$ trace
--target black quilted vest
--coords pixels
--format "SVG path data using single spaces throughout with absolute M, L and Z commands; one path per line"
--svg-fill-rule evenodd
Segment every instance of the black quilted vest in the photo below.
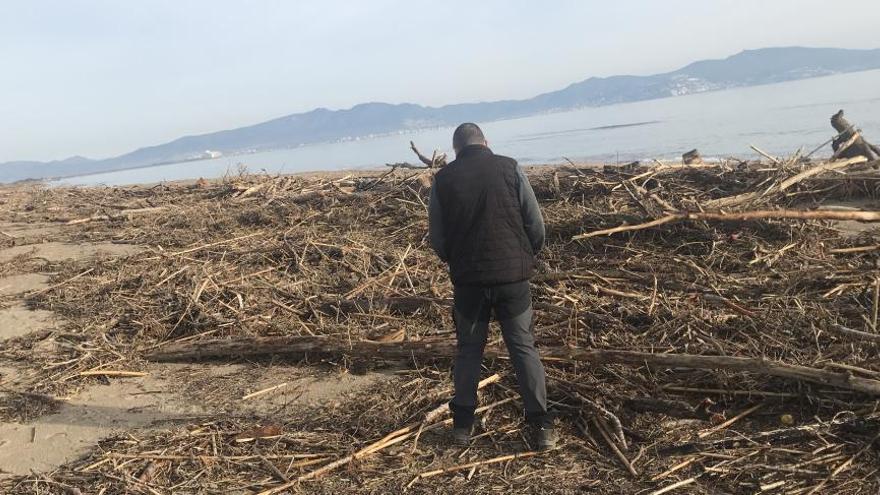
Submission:
M 488 286 L 528 280 L 534 275 L 535 257 L 523 225 L 519 195 L 519 179 L 516 160 L 495 154 L 486 146 L 466 146 L 452 162 L 439 171 L 434 178 L 440 205 L 451 279 L 454 285 L 469 285 Z

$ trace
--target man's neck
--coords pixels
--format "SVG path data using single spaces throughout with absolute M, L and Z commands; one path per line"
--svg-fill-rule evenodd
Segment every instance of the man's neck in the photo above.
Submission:
M 491 152 L 487 145 L 483 144 L 472 144 L 466 146 L 462 148 L 456 152 L 456 158 L 464 157 L 470 154 L 485 152 Z

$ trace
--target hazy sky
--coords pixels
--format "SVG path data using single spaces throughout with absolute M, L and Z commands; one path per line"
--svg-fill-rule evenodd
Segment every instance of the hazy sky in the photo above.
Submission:
M 53 160 L 76 154 L 103 158 L 179 137 L 240 126 L 321 106 L 336 109 L 367 101 L 410 102 L 432 105 L 470 101 L 528 97 L 593 76 L 652 73 L 671 70 L 697 59 L 725 57 L 746 48 L 793 45 L 877 48 L 878 0 L 848 1 L 845 15 L 828 0 L 637 0 L 600 1 L 474 0 L 286 0 L 0 0 L 0 161 L 24 159 Z

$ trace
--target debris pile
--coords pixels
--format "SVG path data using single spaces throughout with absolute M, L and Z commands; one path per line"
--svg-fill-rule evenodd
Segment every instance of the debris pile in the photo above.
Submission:
M 861 155 L 817 163 L 797 156 L 768 163 L 731 161 L 596 168 L 572 166 L 529 171 L 548 225 L 548 243 L 534 287 L 537 337 L 547 363 L 551 400 L 558 411 L 562 442 L 558 450 L 534 455 L 525 449 L 514 382 L 497 337 L 490 340 L 488 368 L 501 374 L 484 385 L 478 437 L 472 449 L 454 451 L 441 436 L 450 384 L 448 369 L 453 340 L 448 276 L 426 242 L 428 180 L 436 167 L 340 177 L 234 176 L 221 181 L 105 189 L 46 189 L 5 194 L 4 215 L 69 223 L 69 238 L 136 243 L 149 249 L 131 257 L 60 265 L 51 289 L 32 294 L 28 304 L 60 313 L 72 324 L 46 335 L 21 337 L 0 350 L 0 358 L 31 370 L 19 386 L 28 393 L 55 394 L 119 373 L 138 373 L 149 360 L 229 359 L 279 354 L 317 366 L 336 365 L 354 373 L 385 368 L 397 369 L 396 386 L 384 384 L 341 407 L 292 417 L 219 418 L 107 439 L 96 452 L 53 473 L 6 481 L 2 488 L 13 493 L 283 493 L 287 488 L 306 493 L 450 493 L 469 492 L 574 493 L 865 493 L 880 490 L 880 380 L 878 310 L 880 242 L 867 222 L 880 221 L 877 163 Z

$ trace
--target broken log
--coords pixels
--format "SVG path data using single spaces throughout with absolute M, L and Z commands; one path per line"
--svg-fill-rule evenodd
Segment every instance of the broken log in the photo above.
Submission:
M 858 129 L 844 118 L 844 111 L 840 110 L 830 118 L 831 126 L 840 134 L 832 141 L 832 147 L 835 157 L 850 158 L 861 156 L 865 157 L 870 160 L 875 160 L 880 154 L 880 149 L 865 140 Z
M 429 168 L 439 168 L 445 166 L 447 162 L 447 155 L 444 153 L 440 153 L 436 150 L 434 150 L 432 157 L 428 158 L 419 151 L 413 141 L 410 141 L 410 149 L 414 152 L 421 162 Z
M 208 358 L 271 355 L 302 355 L 306 354 L 363 356 L 377 359 L 452 358 L 456 351 L 456 342 L 449 340 L 415 341 L 392 343 L 382 343 L 366 341 L 353 341 L 320 337 L 294 336 L 248 337 L 169 344 L 146 355 L 144 359 L 160 362 L 190 361 Z M 542 356 L 549 359 L 584 362 L 599 365 L 616 364 L 634 366 L 651 366 L 664 368 L 717 369 L 749 372 L 846 389 L 873 395 L 880 395 L 880 381 L 854 376 L 850 373 L 828 371 L 756 358 L 704 355 L 647 353 L 628 351 L 554 347 L 542 349 Z M 496 358 L 504 355 L 498 347 L 486 348 L 485 357 Z
M 622 225 L 617 227 L 589 232 L 572 237 L 572 241 L 593 237 L 647 229 L 671 223 L 686 221 L 747 221 L 767 219 L 827 220 L 847 220 L 863 222 L 880 222 L 880 211 L 789 210 L 756 210 L 743 212 L 725 213 L 703 212 L 685 212 L 668 215 L 648 222 L 632 225 Z

